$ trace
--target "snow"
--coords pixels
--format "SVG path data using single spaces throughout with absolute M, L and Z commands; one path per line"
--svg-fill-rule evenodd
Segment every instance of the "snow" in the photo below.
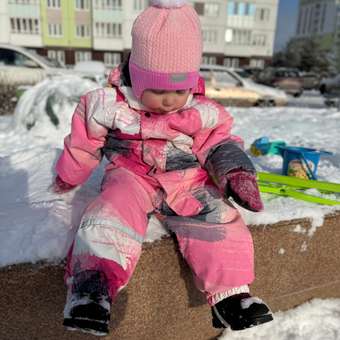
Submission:
M 294 309 L 284 312 L 275 312 L 273 321 L 256 327 L 241 331 L 232 331 L 228 329 L 224 331 L 223 335 L 218 340 L 267 340 L 271 339 L 280 340 L 340 340 L 340 299 L 315 299 Z
M 85 207 L 98 192 L 105 162 L 95 171 L 87 183 L 73 191 L 63 195 L 55 194 L 49 189 L 54 177 L 54 165 L 62 149 L 64 136 L 69 132 L 72 113 L 81 94 L 98 86 L 94 83 L 77 77 L 59 77 L 52 80 L 46 80 L 26 92 L 19 102 L 14 116 L 0 116 L 0 185 L 4 194 L 0 202 L 0 266 L 26 262 L 36 262 L 42 260 L 57 261 L 64 257 L 71 241 Z M 294 98 L 293 106 L 278 108 L 231 108 L 230 112 L 236 118 L 233 133 L 241 135 L 244 139 L 246 148 L 257 138 L 266 135 L 272 140 L 281 139 L 292 145 L 301 145 L 331 151 L 335 155 L 324 157 L 321 161 L 318 171 L 319 179 L 340 182 L 340 163 L 338 130 L 340 114 L 336 109 L 319 108 L 320 98 L 311 93 L 312 107 L 299 106 Z M 276 223 L 280 221 L 306 217 L 312 220 L 312 227 L 303 231 L 312 238 L 316 228 L 321 227 L 325 215 L 336 210 L 336 207 L 324 206 L 271 195 L 263 195 L 265 207 L 263 212 L 255 214 L 240 208 L 241 213 L 248 224 Z M 282 160 L 279 156 L 264 156 L 258 158 L 252 157 L 257 169 L 263 171 L 280 172 Z M 167 234 L 165 228 L 160 225 L 156 219 L 152 219 L 146 237 L 146 242 L 151 242 Z M 304 96 L 299 102 L 308 102 L 308 97 Z M 303 232 L 300 228 L 294 232 Z M 284 254 L 284 249 L 279 253 Z

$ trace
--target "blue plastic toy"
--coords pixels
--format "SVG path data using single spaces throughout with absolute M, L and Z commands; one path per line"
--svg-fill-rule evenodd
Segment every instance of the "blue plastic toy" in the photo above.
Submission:
M 281 140 L 270 141 L 268 137 L 264 136 L 255 140 L 252 144 L 250 148 L 251 153 L 255 156 L 270 155 L 281 155 L 281 150 L 280 152 L 279 147 L 287 146 L 285 142 Z
M 292 146 L 280 146 L 279 149 L 283 158 L 282 174 L 285 175 L 311 179 L 317 180 L 317 168 L 321 155 L 332 155 L 332 153 L 325 151 L 308 148 Z
M 255 156 L 270 155 L 280 155 L 283 159 L 282 174 L 285 175 L 308 179 L 317 179 L 317 168 L 321 155 L 332 155 L 331 152 L 309 148 L 293 146 L 288 146 L 284 141 L 280 140 L 271 141 L 266 137 L 262 137 L 255 140 L 250 147 L 251 154 Z

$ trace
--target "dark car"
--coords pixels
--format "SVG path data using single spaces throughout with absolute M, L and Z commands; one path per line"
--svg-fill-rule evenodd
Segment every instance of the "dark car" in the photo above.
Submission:
M 331 76 L 322 78 L 319 84 L 319 87 L 320 93 L 326 96 L 335 96 L 339 97 L 340 93 L 340 74 L 338 74 Z
M 297 97 L 301 96 L 303 92 L 303 81 L 300 75 L 298 70 L 286 68 L 278 68 L 268 67 L 258 74 L 257 81 L 260 83 L 278 88 L 285 91 L 287 93 Z

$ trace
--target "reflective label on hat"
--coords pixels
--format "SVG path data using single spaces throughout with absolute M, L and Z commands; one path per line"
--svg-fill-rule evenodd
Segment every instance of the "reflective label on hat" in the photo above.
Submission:
M 171 81 L 174 82 L 181 82 L 186 80 L 188 76 L 187 73 L 180 73 L 178 74 L 171 74 L 170 77 Z

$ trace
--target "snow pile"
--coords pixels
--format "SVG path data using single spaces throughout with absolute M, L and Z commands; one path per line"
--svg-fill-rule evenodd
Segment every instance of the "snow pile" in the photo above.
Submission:
M 29 262 L 35 262 L 41 260 L 59 260 L 64 257 L 71 242 L 74 230 L 78 222 L 83 208 L 98 191 L 98 183 L 93 184 L 91 179 L 84 188 L 62 196 L 56 195 L 50 191 L 50 186 L 54 177 L 54 166 L 63 146 L 63 139 L 69 132 L 72 113 L 79 100 L 80 96 L 88 91 L 98 87 L 96 83 L 73 76 L 65 76 L 46 80 L 27 90 L 21 97 L 15 112 L 14 116 L 3 116 L 0 120 L 0 184 L 3 194 L 0 203 L 0 266 L 16 263 Z M 97 174 L 98 181 L 101 175 Z M 78 197 L 73 202 L 74 196 Z
M 105 163 L 93 173 L 90 179 L 84 186 L 64 195 L 57 195 L 51 192 L 49 188 L 54 178 L 54 165 L 61 151 L 64 136 L 69 132 L 72 113 L 81 94 L 99 85 L 76 77 L 62 77 L 51 80 L 46 80 L 27 91 L 21 99 L 14 116 L 0 117 L 0 185 L 3 193 L 0 203 L 0 266 L 16 263 L 31 262 L 42 260 L 57 260 L 64 257 L 83 210 L 91 199 L 98 193 Z M 243 136 L 247 148 L 257 138 L 265 135 L 272 139 L 282 139 L 291 144 L 324 149 L 334 152 L 334 156 L 322 159 L 319 168 L 319 177 L 324 180 L 340 182 L 340 156 L 336 150 L 340 150 L 340 142 L 337 129 L 340 113 L 333 109 L 320 109 L 289 107 L 285 108 L 232 108 L 231 112 L 235 119 L 234 133 Z M 240 209 L 247 223 L 252 224 L 273 223 L 294 218 L 308 217 L 312 219 L 313 227 L 306 231 L 311 238 L 317 227 L 322 226 L 324 215 L 338 208 L 318 205 L 286 198 L 264 195 L 265 211 L 257 214 Z M 282 160 L 277 156 L 253 158 L 258 170 L 276 172 L 280 171 Z M 152 241 L 160 238 L 168 232 L 152 219 L 145 241 Z
M 47 79 L 39 83 L 24 93 L 20 99 L 15 111 L 15 118 L 14 122 L 15 128 L 17 128 L 29 131 L 29 135 L 34 137 L 44 143 L 50 141 L 54 144 L 60 143 L 65 135 L 69 133 L 71 117 L 72 113 L 82 94 L 98 87 L 99 85 L 91 81 L 75 76 L 62 76 L 51 79 Z
M 315 299 L 289 311 L 275 313 L 274 318 L 272 322 L 242 331 L 234 332 L 226 330 L 219 340 L 278 340 L 340 340 L 340 299 L 329 299 L 327 300 Z

